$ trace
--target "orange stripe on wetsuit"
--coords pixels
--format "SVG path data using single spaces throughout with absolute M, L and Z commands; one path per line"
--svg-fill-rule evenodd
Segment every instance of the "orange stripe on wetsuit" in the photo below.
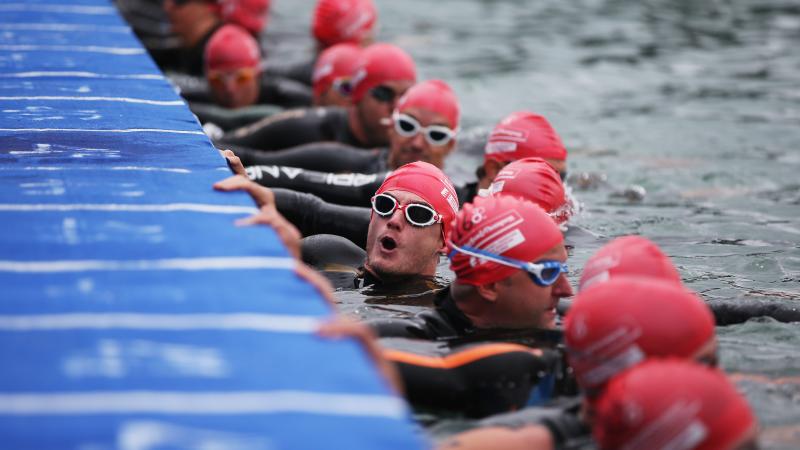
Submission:
M 474 362 L 478 360 L 497 355 L 505 354 L 513 352 L 524 352 L 532 354 L 536 356 L 542 356 L 542 351 L 518 344 L 504 343 L 499 343 L 495 344 L 487 344 L 461 351 L 454 354 L 442 357 L 440 356 L 424 356 L 413 353 L 396 350 L 384 350 L 384 356 L 392 362 L 442 369 L 450 369 Z

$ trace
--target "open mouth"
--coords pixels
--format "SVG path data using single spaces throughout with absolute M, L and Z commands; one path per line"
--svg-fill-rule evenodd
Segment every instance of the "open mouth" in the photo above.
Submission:
M 380 244 L 383 249 L 389 251 L 393 250 L 397 248 L 397 244 L 395 240 L 393 238 L 386 236 L 384 236 L 384 237 L 380 239 Z

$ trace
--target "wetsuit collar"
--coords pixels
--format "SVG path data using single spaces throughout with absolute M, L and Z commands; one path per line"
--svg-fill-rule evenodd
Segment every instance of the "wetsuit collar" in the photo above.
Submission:
M 450 291 L 450 285 L 437 294 L 434 303 L 439 314 L 452 326 L 460 337 L 475 332 L 475 326 L 471 321 L 458 307 L 452 297 Z

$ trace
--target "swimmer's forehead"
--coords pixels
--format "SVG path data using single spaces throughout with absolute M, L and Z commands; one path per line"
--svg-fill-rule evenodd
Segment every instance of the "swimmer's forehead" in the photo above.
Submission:
M 423 204 L 432 207 L 428 202 L 418 195 L 414 193 L 400 189 L 391 189 L 384 192 L 386 194 L 388 194 L 395 198 L 401 205 L 407 204 L 414 203 Z

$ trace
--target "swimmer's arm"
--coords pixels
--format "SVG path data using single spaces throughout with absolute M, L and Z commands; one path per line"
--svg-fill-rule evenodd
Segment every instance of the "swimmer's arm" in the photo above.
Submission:
M 310 87 L 304 84 L 292 79 L 277 77 L 267 77 L 262 78 L 262 96 L 261 101 L 264 103 L 279 105 L 287 108 L 308 107 L 312 105 L 312 91 Z
M 260 185 L 272 188 L 283 188 L 312 194 L 327 202 L 342 205 L 370 207 L 370 200 L 385 178 L 385 173 L 367 174 L 351 173 L 343 174 L 306 170 L 289 167 L 275 166 L 262 166 L 258 165 L 245 168 L 249 178 Z
M 491 450 L 501 449 L 506 450 L 551 450 L 555 448 L 551 435 L 545 427 L 538 425 L 531 425 L 516 429 L 512 429 L 501 427 L 494 427 L 469 430 L 452 436 L 437 446 L 437 450 L 478 450 L 482 449 Z
M 370 209 L 356 207 L 337 205 L 325 202 L 313 195 L 284 189 L 273 189 L 274 199 L 278 211 L 297 227 L 304 236 L 309 236 L 317 234 L 333 234 L 341 236 L 351 241 L 363 249 L 366 245 L 366 239 L 370 218 Z
M 263 151 L 272 151 L 291 147 L 310 142 L 324 140 L 318 131 L 319 127 L 314 125 L 320 120 L 315 114 L 311 114 L 308 109 L 295 109 L 267 117 L 249 125 L 228 132 L 219 140 L 223 146 L 230 145 L 243 146 Z
M 235 175 L 214 184 L 214 189 L 228 192 L 241 190 L 249 193 L 259 208 L 257 213 L 245 219 L 241 219 L 236 222 L 237 226 L 267 225 L 273 229 L 289 251 L 296 259 L 300 259 L 300 240 L 302 236 L 297 228 L 278 212 L 272 192 L 268 189 L 257 185 L 242 175 Z

